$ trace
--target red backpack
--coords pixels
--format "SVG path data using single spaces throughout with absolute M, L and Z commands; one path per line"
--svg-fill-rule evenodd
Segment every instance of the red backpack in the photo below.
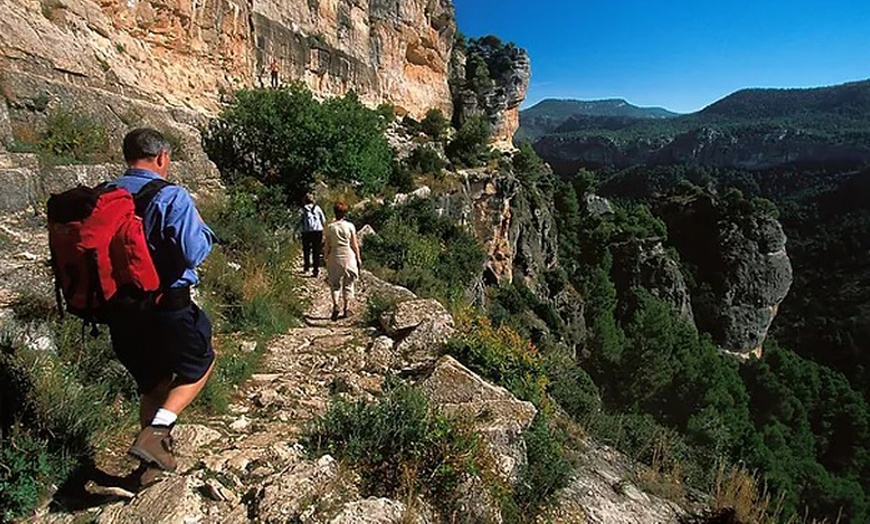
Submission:
M 154 304 L 160 283 L 145 237 L 142 219 L 145 210 L 159 191 L 169 183 L 162 179 L 156 179 L 146 184 L 134 198 L 128 191 L 105 184 L 92 188 L 80 186 L 50 197 L 47 205 L 50 249 L 58 306 L 63 311 L 62 302 L 66 302 L 66 310 L 92 324 L 109 322 L 116 315 L 145 310 Z

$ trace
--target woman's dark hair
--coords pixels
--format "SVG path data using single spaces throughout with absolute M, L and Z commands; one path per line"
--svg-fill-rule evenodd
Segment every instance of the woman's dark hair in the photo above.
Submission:
M 336 219 L 344 219 L 348 210 L 348 206 L 342 202 L 338 202 L 334 204 L 333 209 Z

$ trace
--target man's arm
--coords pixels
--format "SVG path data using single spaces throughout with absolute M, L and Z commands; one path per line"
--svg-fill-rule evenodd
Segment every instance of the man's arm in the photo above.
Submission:
M 216 239 L 215 235 L 201 218 L 189 193 L 178 185 L 165 188 L 174 190 L 166 218 L 165 229 L 171 231 L 173 239 L 178 246 L 186 267 L 193 269 L 202 263 L 209 254 Z

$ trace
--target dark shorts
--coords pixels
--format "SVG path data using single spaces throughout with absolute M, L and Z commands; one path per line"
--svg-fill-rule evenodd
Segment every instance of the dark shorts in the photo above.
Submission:
M 211 342 L 212 325 L 204 311 L 193 303 L 174 311 L 156 311 L 143 316 L 116 320 L 109 325 L 113 348 L 120 361 L 135 378 L 140 392 L 147 393 L 167 379 L 174 379 L 180 383 L 194 383 L 204 376 L 214 361 L 215 355 Z

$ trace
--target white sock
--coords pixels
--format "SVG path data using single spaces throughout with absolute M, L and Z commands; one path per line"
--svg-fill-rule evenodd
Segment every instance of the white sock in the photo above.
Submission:
M 151 424 L 153 426 L 170 426 L 176 422 L 177 418 L 177 414 L 163 408 L 159 408 Z

